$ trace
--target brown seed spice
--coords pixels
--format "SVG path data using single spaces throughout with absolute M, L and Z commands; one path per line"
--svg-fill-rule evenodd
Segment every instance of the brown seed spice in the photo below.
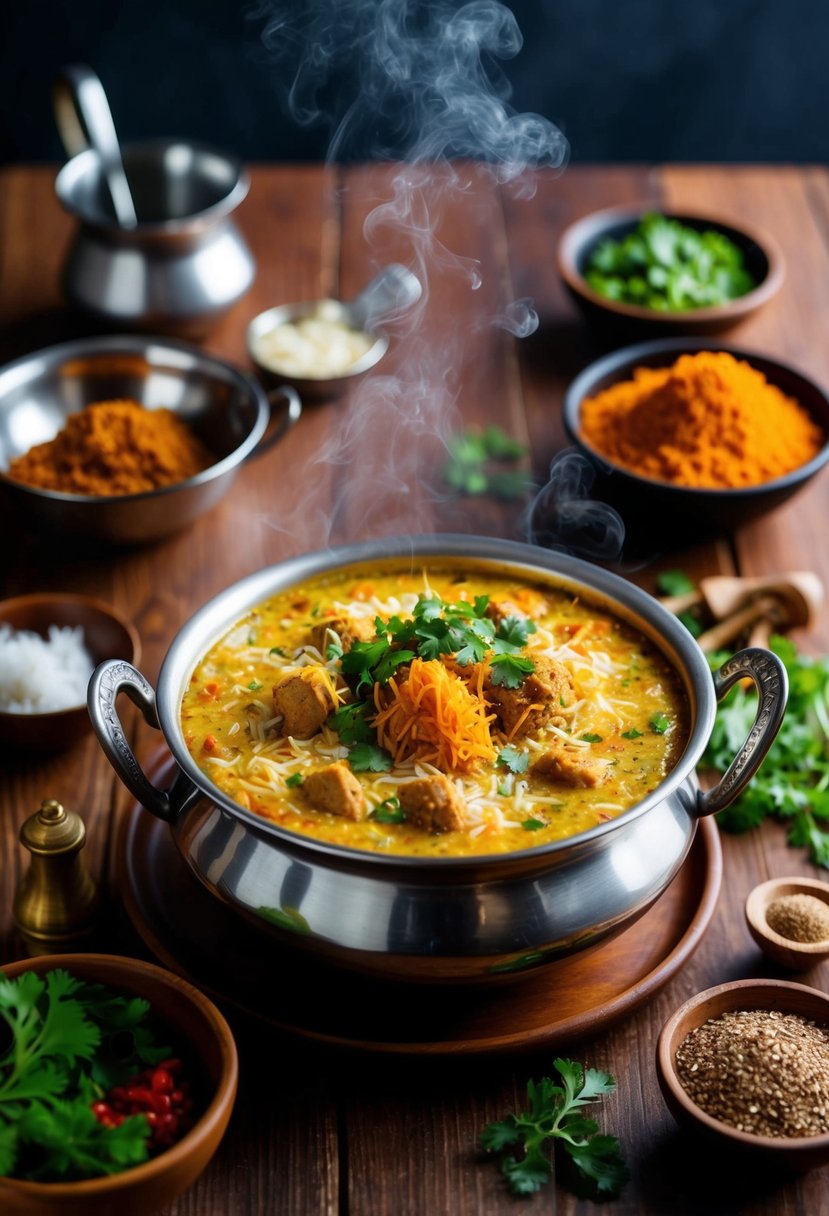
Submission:
M 813 1136 L 829 1132 L 829 1034 L 826 1029 L 800 1016 L 762 1009 L 727 1012 L 690 1031 L 677 1050 L 676 1063 L 679 1079 L 693 1101 L 711 1116 L 747 1133 L 783 1138 Z

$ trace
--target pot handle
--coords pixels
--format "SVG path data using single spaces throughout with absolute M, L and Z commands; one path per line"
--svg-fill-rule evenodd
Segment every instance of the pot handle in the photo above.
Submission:
M 272 410 L 271 418 L 268 428 L 259 443 L 249 455 L 247 459 L 254 459 L 265 453 L 284 437 L 300 418 L 302 413 L 302 402 L 296 390 L 289 385 L 282 385 L 268 392 L 267 398 Z M 274 422 L 274 411 L 280 407 L 281 416 Z
M 107 660 L 98 665 L 90 679 L 87 692 L 87 705 L 93 728 L 104 751 L 120 778 L 142 806 L 164 821 L 170 822 L 174 817 L 174 809 L 169 794 L 156 788 L 145 776 L 127 740 L 115 707 L 116 700 L 121 691 L 125 693 L 141 711 L 147 724 L 160 730 L 154 690 L 141 673 L 129 662 L 122 660 Z
M 741 650 L 726 661 L 714 675 L 714 683 L 717 700 L 721 700 L 739 680 L 748 677 L 753 681 L 758 690 L 758 707 L 754 722 L 744 744 L 717 785 L 709 791 L 698 794 L 696 814 L 700 817 L 721 811 L 733 803 L 745 788 L 758 769 L 775 739 L 784 717 L 788 695 L 788 679 L 785 667 L 777 655 L 768 650 L 754 647 Z

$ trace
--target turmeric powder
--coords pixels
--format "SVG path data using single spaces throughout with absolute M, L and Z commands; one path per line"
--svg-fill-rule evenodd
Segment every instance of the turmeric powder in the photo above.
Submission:
M 641 476 L 687 487 L 736 488 L 761 484 L 780 477 L 810 461 L 827 439 L 801 404 L 767 381 L 763 373 L 728 352 L 701 352 L 683 355 L 669 368 L 637 367 L 632 378 L 581 402 L 580 435 L 599 455 Z
M 37 488 L 87 495 L 114 496 L 138 493 L 177 483 L 194 475 L 215 462 L 215 458 L 173 411 L 165 408 L 147 409 L 136 401 L 124 399 L 93 403 L 68 417 L 62 430 L 51 441 L 37 445 L 11 462 L 7 474 L 9 478 Z

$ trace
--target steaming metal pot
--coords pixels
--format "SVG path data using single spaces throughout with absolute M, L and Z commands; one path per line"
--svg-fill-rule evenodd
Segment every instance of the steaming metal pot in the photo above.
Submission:
M 255 277 L 255 261 L 232 216 L 249 191 L 249 176 L 239 161 L 213 148 L 176 139 L 118 146 L 103 89 L 94 73 L 82 66 L 67 69 L 55 85 L 55 114 L 69 159 L 56 177 L 56 194 L 63 207 L 80 221 L 63 268 L 63 288 L 70 302 L 121 328 L 183 335 L 202 335 L 248 291 Z

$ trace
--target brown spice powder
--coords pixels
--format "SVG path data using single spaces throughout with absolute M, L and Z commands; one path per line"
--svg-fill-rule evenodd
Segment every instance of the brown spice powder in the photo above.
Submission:
M 799 1015 L 763 1009 L 728 1012 L 697 1027 L 687 1035 L 675 1053 L 679 1079 L 693 1101 L 709 1115 L 743 1132 L 781 1138 L 814 1136 L 829 1132 L 829 1035 L 826 1029 Z
M 816 896 L 804 893 L 792 893 L 772 900 L 766 910 L 766 921 L 770 928 L 781 936 L 793 941 L 803 943 L 815 943 L 829 939 L 829 906 Z

